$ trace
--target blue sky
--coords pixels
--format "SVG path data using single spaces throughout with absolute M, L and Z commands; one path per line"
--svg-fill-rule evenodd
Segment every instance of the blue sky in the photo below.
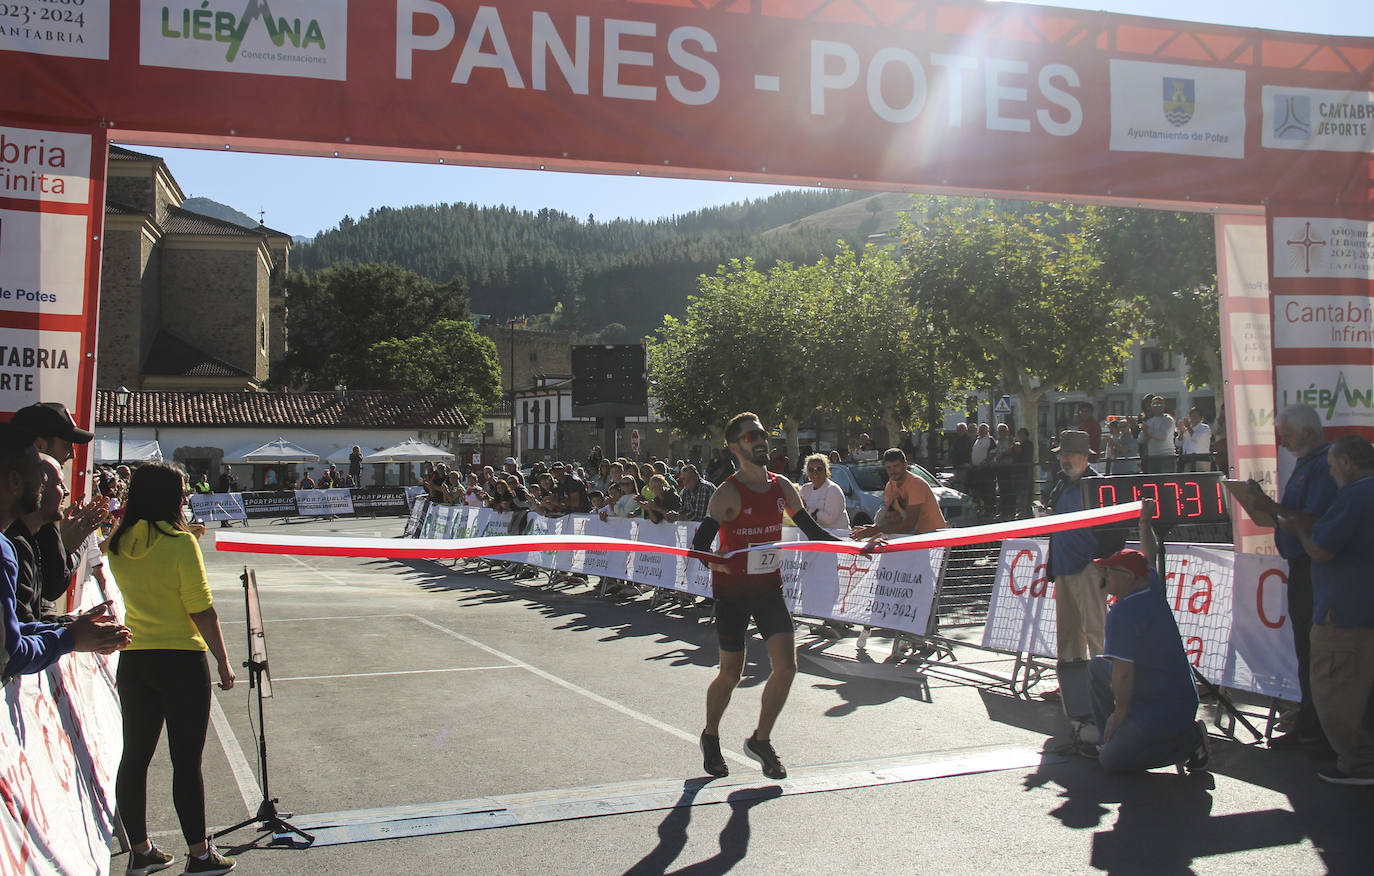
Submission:
M 738 183 L 640 178 L 299 157 L 144 147 L 128 143 L 142 151 L 164 156 L 186 195 L 209 197 L 256 217 L 264 210 L 267 225 L 293 234 L 309 236 L 335 226 L 346 215 L 357 217 L 376 207 L 465 201 L 486 205 L 504 204 L 533 211 L 547 206 L 582 218 L 591 213 L 603 220 L 617 217 L 655 219 L 714 205 L 767 196 L 781 188 Z M 1374 37 L 1374 13 L 1364 0 L 1062 0 L 1049 5 L 1293 31 Z

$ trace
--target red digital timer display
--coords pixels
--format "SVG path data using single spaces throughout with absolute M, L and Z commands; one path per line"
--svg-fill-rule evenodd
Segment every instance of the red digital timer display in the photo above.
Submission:
M 1119 475 L 1083 479 L 1082 485 L 1085 508 L 1099 508 L 1143 500 L 1152 500 L 1155 505 L 1154 521 L 1165 523 L 1212 523 L 1229 521 L 1226 492 L 1223 486 L 1223 474 L 1219 472 L 1202 473 L 1166 473 L 1142 475 Z

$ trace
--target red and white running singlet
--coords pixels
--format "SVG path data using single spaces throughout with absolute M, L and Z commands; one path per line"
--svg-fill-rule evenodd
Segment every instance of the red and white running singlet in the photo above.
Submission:
M 763 492 L 758 492 L 738 480 L 738 475 L 731 475 L 725 483 L 733 482 L 741 502 L 740 512 L 733 521 L 719 523 L 719 550 L 723 553 L 753 545 L 780 541 L 782 537 L 782 522 L 785 510 L 784 494 L 774 473 L 766 472 L 769 479 L 769 488 Z M 775 566 L 772 570 L 751 574 L 749 570 L 749 553 L 728 559 L 725 563 L 731 571 L 724 573 L 712 571 L 713 589 L 717 597 L 743 596 L 765 593 L 782 587 L 781 571 Z

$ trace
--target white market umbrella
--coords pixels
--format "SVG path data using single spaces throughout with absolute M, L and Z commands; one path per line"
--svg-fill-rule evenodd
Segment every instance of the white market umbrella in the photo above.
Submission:
M 319 455 L 280 437 L 260 446 L 243 448 L 239 452 L 224 457 L 224 462 L 240 464 L 281 464 L 315 462 L 319 460 Z
M 133 462 L 162 461 L 163 457 L 158 440 L 152 439 L 132 439 L 126 438 L 123 443 L 122 462 Z M 92 443 L 93 461 L 97 464 L 116 464 L 121 461 L 120 442 L 113 438 L 97 438 Z
M 366 455 L 363 461 L 367 463 L 410 463 L 430 461 L 454 461 L 455 454 L 415 439 L 408 439 L 398 444 Z

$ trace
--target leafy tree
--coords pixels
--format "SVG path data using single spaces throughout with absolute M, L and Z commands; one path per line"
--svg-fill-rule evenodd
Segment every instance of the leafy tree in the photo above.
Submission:
M 782 262 L 763 272 L 750 259 L 734 260 L 700 279 L 698 294 L 691 298 L 683 318 L 668 317 L 648 346 L 649 369 L 662 415 L 688 433 L 715 435 L 728 417 L 744 408 L 756 411 L 767 425 L 780 425 L 786 430 L 788 456 L 797 458 L 800 425 L 822 406 L 884 416 L 894 427 L 899 416 L 909 415 L 912 390 L 926 379 L 911 366 L 922 334 L 914 308 L 904 299 L 899 263 L 886 252 L 869 247 L 861 255 L 842 245 L 837 256 L 799 267 Z
M 337 265 L 310 277 L 296 272 L 287 281 L 287 326 L 289 349 L 283 363 L 283 384 L 314 390 L 331 389 L 338 383 L 359 388 L 372 388 L 376 379 L 366 356 L 359 355 L 381 342 L 421 336 L 442 320 L 468 321 L 467 303 L 461 280 L 440 287 L 414 273 L 390 264 Z
M 1010 206 L 987 202 L 932 210 L 920 226 L 905 223 L 902 242 L 912 297 L 928 315 L 939 334 L 950 339 L 945 355 L 957 368 L 1017 395 L 1024 415 L 1030 416 L 1047 394 L 1057 389 L 1096 390 L 1118 372 L 1143 323 L 1136 303 L 1120 299 L 1103 264 L 1103 242 L 1094 234 L 1102 218 L 1096 208 L 1052 205 Z
M 1187 384 L 1192 388 L 1208 385 L 1220 387 L 1222 376 L 1219 308 L 1213 216 L 1203 213 L 1176 213 L 1157 211 L 1114 210 L 1102 212 L 1097 229 L 1106 250 L 1106 268 L 1112 284 L 1124 295 L 1134 296 L 1149 322 L 1149 331 L 1160 345 L 1186 357 L 1188 364 Z
M 499 404 L 501 398 L 500 371 L 495 343 L 478 334 L 467 321 L 440 320 L 418 335 L 403 339 L 388 339 L 373 344 L 363 358 L 367 368 L 374 375 L 371 388 L 409 391 L 426 390 L 443 392 L 452 396 L 469 421 L 475 423 L 489 410 Z

